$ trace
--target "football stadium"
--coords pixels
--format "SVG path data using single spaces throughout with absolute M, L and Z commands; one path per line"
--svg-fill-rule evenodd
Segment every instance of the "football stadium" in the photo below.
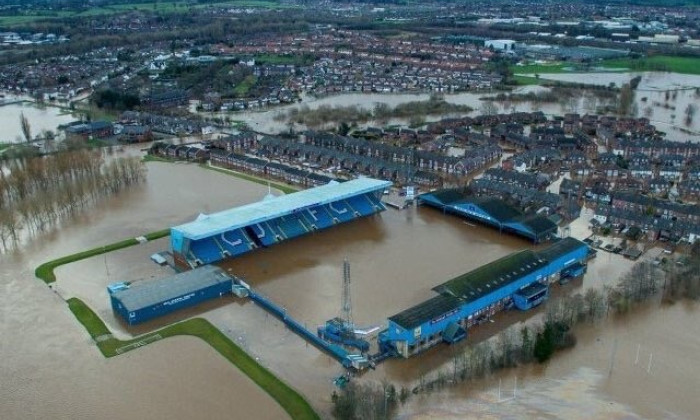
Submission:
M 269 196 L 259 202 L 208 215 L 201 214 L 195 221 L 171 228 L 171 245 L 176 267 L 186 269 L 217 262 L 227 258 L 238 256 L 258 248 L 272 246 L 280 242 L 362 217 L 367 216 L 386 210 L 381 198 L 383 191 L 391 186 L 391 182 L 367 178 L 360 178 L 341 183 L 333 181 L 325 185 L 278 197 Z
M 108 289 L 113 310 L 130 326 L 207 300 L 228 295 L 249 299 L 284 323 L 289 329 L 334 358 L 346 368 L 362 370 L 390 357 L 411 357 L 439 343 L 451 344 L 466 338 L 470 329 L 501 310 L 513 308 L 527 311 L 548 299 L 550 285 L 554 282 L 581 276 L 585 273 L 590 250 L 586 244 L 574 238 L 555 239 L 549 246 L 536 250 L 526 249 L 509 254 L 433 287 L 434 296 L 388 318 L 378 329 L 377 343 L 370 354 L 370 344 L 360 337 L 351 317 L 331 319 L 315 333 L 290 315 L 287 310 L 251 288 L 243 279 L 223 271 L 213 264 L 315 232 L 386 211 L 381 199 L 384 191 L 391 187 L 391 182 L 368 178 L 360 178 L 344 182 L 336 182 L 277 197 L 268 194 L 263 200 L 212 214 L 200 214 L 194 221 L 171 228 L 171 244 L 174 266 L 180 273 L 167 278 L 132 283 L 126 282 L 111 284 Z M 444 190 L 420 195 L 418 202 L 482 222 L 503 232 L 510 232 L 534 242 L 541 242 L 552 238 L 557 226 L 542 216 L 526 216 L 494 199 L 469 197 L 456 190 Z M 349 287 L 349 265 L 346 276 Z

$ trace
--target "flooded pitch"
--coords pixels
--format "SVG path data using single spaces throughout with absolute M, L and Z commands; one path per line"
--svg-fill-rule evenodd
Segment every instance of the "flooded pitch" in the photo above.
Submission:
M 133 418 L 170 418 L 174 419 L 211 418 L 286 418 L 286 414 L 273 399 L 205 343 L 193 338 L 180 337 L 159 342 L 115 358 L 105 359 L 69 310 L 63 299 L 34 277 L 34 268 L 43 262 L 65 255 L 157 229 L 192 218 L 200 211 L 213 211 L 259 198 L 267 192 L 266 188 L 192 166 L 176 166 L 165 164 L 149 164 L 148 184 L 107 200 L 54 234 L 33 241 L 25 248 L 8 255 L 0 255 L 0 352 L 2 358 L 0 365 L 0 419 L 54 418 L 95 418 L 114 419 Z M 85 283 L 84 292 L 92 293 L 93 279 L 106 276 L 104 258 L 99 259 L 94 272 L 77 270 Z M 106 262 L 116 276 L 131 263 L 109 256 Z M 211 188 L 211 197 L 203 197 L 202 187 Z M 137 252 L 138 260 L 147 259 L 149 254 Z M 89 304 L 98 303 L 94 297 Z
M 190 316 L 204 316 L 276 374 L 302 392 L 322 414 L 329 414 L 333 377 L 343 371 L 336 362 L 309 345 L 249 301 L 226 298 L 149 323 L 135 330 L 126 328 L 111 312 L 105 288 L 109 282 L 164 275 L 168 272 L 148 260 L 149 254 L 168 247 L 167 238 L 67 265 L 57 269 L 56 294 L 33 277 L 33 267 L 49 259 L 193 219 L 200 212 L 211 212 L 261 199 L 268 188 L 190 165 L 149 163 L 148 184 L 107 201 L 46 239 L 36 240 L 20 252 L 1 256 L 2 350 L 0 398 L 4 403 L 0 411 L 1 418 L 52 417 L 149 418 L 153 417 L 186 418 L 206 417 L 267 418 L 285 417 L 278 405 L 204 343 L 188 338 L 168 339 L 112 359 L 104 359 L 60 298 L 78 296 L 91 306 L 118 336 L 138 334 Z M 515 250 L 532 246 L 527 241 L 476 226 L 426 207 L 385 213 L 252 253 L 224 264 L 311 328 L 340 313 L 343 258 L 351 261 L 353 310 L 356 323 L 369 326 L 432 295 L 431 287 Z M 523 372 L 504 372 L 503 384 L 522 374 L 518 400 L 494 405 L 493 379 L 433 396 L 414 398 L 399 414 L 407 418 L 521 417 L 526 412 L 535 417 L 576 418 L 575 411 L 604 418 L 641 417 L 690 417 L 700 406 L 693 396 L 699 384 L 697 311 L 679 305 L 662 311 L 649 311 L 623 322 L 581 332 L 578 347 L 557 357 L 545 367 L 535 367 Z M 439 346 L 412 360 L 391 360 L 365 376 L 369 379 L 387 379 L 401 385 L 414 383 L 420 374 L 448 362 L 455 347 Z M 593 261 L 584 282 L 565 287 L 583 288 L 608 282 L 629 266 L 628 260 L 602 254 Z M 502 314 L 470 339 L 489 336 L 504 326 L 525 320 L 530 313 L 512 312 Z M 651 375 L 642 364 L 628 366 L 640 343 L 643 362 L 653 352 Z M 608 375 L 612 339 L 618 342 L 613 374 Z

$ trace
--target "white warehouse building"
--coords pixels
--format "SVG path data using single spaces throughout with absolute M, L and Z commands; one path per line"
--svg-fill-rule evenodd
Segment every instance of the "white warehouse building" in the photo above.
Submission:
M 517 41 L 511 40 L 506 40 L 503 39 L 499 40 L 488 40 L 484 43 L 486 48 L 492 48 L 497 51 L 510 51 L 514 50 L 515 45 Z

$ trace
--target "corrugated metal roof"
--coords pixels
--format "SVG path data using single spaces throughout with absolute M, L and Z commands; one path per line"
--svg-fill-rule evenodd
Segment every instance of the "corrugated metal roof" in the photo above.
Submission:
M 457 277 L 433 288 L 437 293 L 445 293 L 462 298 L 466 302 L 472 302 L 480 298 L 524 277 L 547 264 L 545 260 L 531 250 L 523 250 L 491 262 L 463 275 Z
M 208 215 L 201 215 L 195 221 L 171 228 L 172 230 L 181 232 L 183 237 L 195 240 L 226 232 L 230 230 L 247 226 L 283 216 L 302 208 L 329 203 L 357 195 L 385 189 L 391 186 L 392 182 L 368 178 L 360 178 L 342 183 L 333 183 L 293 193 L 272 198 Z
M 121 290 L 114 292 L 112 296 L 121 302 L 128 312 L 133 312 L 181 296 L 227 281 L 231 281 L 231 277 L 217 267 L 208 265 L 168 277 L 151 280 L 140 281 L 131 284 L 128 289 Z
M 406 329 L 412 329 L 426 322 L 448 313 L 458 308 L 461 304 L 461 300 L 455 297 L 446 295 L 439 295 L 421 303 L 413 307 L 407 309 L 389 318 L 389 320 Z
M 571 237 L 567 237 L 560 240 L 554 243 L 548 247 L 540 251 L 538 251 L 538 255 L 550 262 L 579 248 L 587 248 L 586 244 L 579 240 Z

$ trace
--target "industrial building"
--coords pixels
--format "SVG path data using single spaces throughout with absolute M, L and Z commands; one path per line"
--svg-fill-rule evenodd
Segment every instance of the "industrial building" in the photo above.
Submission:
M 367 178 L 360 178 L 340 183 L 333 181 L 325 185 L 277 197 L 269 196 L 261 201 L 239 207 L 208 215 L 201 214 L 195 221 L 171 228 L 171 243 L 175 264 L 178 268 L 187 269 L 216 262 L 226 258 L 238 256 L 260 247 L 265 247 L 315 231 L 325 229 L 341 223 L 380 212 L 386 209 L 381 200 L 382 192 L 391 186 L 391 182 Z
M 511 51 L 515 49 L 516 41 L 503 39 L 496 40 L 487 40 L 484 44 L 486 48 L 491 48 L 497 51 Z
M 122 282 L 108 285 L 108 291 L 112 307 L 115 312 L 122 317 L 127 324 L 132 325 L 138 324 L 183 308 L 189 307 L 210 299 L 223 296 L 231 293 L 234 279 L 219 268 L 214 266 L 205 266 L 193 270 L 181 273 L 168 277 L 151 280 L 147 280 L 130 283 Z
M 526 215 L 499 199 L 491 197 L 477 197 L 469 195 L 466 191 L 459 189 L 447 189 L 424 194 L 418 196 L 418 202 L 433 207 L 497 228 L 501 232 L 510 232 L 529 239 L 536 243 L 547 240 L 557 232 L 557 225 L 546 217 L 538 214 Z
M 514 306 L 522 310 L 530 309 L 547 299 L 549 284 L 562 278 L 582 275 L 585 271 L 589 247 L 584 243 L 574 238 L 565 238 L 540 251 L 525 250 L 513 253 L 432 288 L 438 295 L 389 318 L 387 328 L 379 336 L 380 351 L 408 357 L 441 342 L 453 343 L 465 337 L 469 327 L 489 317 L 502 309 Z

